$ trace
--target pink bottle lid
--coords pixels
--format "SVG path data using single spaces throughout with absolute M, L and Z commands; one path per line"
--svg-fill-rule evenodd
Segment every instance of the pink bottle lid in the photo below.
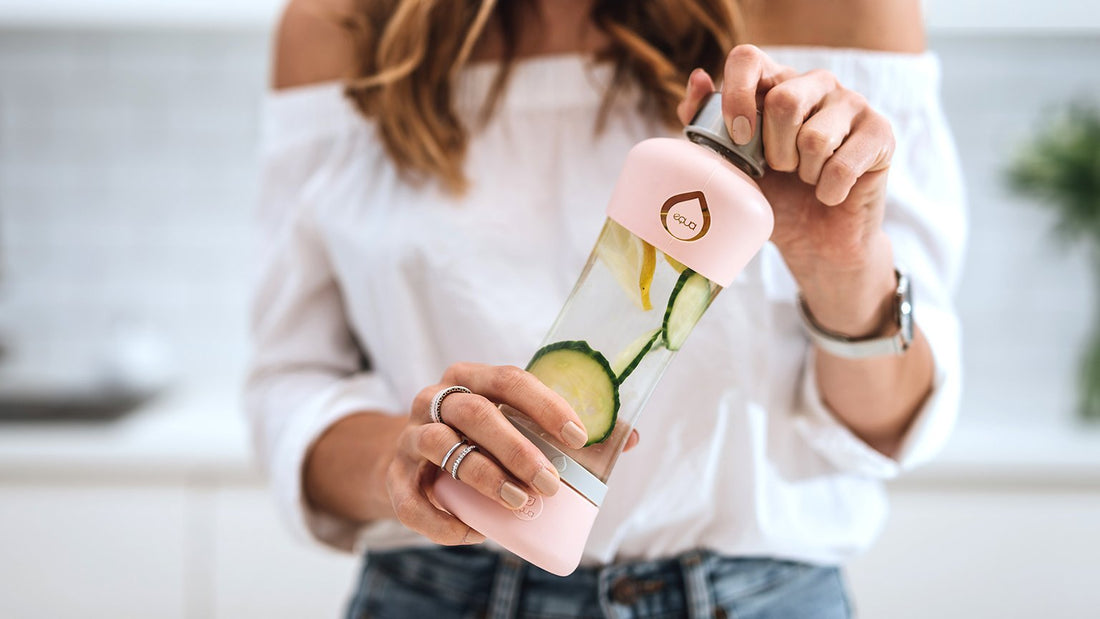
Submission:
M 610 201 L 607 215 L 634 234 L 668 255 L 723 287 L 727 287 L 770 237 L 774 223 L 772 209 L 750 175 L 761 177 L 765 164 L 758 130 L 748 145 L 737 145 L 729 137 L 722 119 L 720 97 L 714 94 L 705 100 L 695 118 L 684 131 L 692 142 L 667 138 L 646 139 L 631 150 Z

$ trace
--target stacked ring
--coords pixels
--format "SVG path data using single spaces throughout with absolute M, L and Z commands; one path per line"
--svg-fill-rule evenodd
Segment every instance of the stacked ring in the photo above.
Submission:
M 453 479 L 458 480 L 458 470 L 461 463 L 469 453 L 477 449 L 477 445 L 469 444 L 456 456 L 451 468 L 451 474 Z
M 468 442 L 463 438 L 455 443 L 446 453 L 441 462 L 440 467 L 442 471 L 446 472 L 447 468 L 446 466 L 447 462 L 457 449 Z
M 468 394 L 472 393 L 468 388 L 456 385 L 440 390 L 433 398 L 430 407 L 430 416 L 432 421 L 438 423 L 443 423 L 441 416 L 441 406 L 444 398 L 454 393 L 464 393 Z

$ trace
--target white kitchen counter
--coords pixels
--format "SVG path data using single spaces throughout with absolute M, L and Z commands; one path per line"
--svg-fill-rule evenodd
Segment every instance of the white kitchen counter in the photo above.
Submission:
M 971 421 L 964 419 L 959 424 L 944 451 L 932 462 L 900 478 L 896 484 L 986 484 L 1059 485 L 1100 487 L 1100 425 L 1078 426 L 1045 424 L 992 426 L 987 420 Z
M 251 459 L 249 436 L 237 393 L 232 385 L 200 389 L 179 387 L 163 394 L 145 407 L 114 422 L 81 424 L 71 423 L 0 423 L 0 478 L 77 477 L 109 478 L 118 480 L 191 479 L 261 479 Z M 987 422 L 962 420 L 945 451 L 934 462 L 901 478 L 896 484 L 1009 484 L 1100 485 L 1100 428 L 1083 428 L 1009 425 L 991 428 Z
M 140 480 L 214 478 L 221 479 L 260 478 L 251 460 L 249 438 L 238 395 L 232 386 L 197 388 L 179 386 L 164 393 L 141 408 L 113 422 L 0 423 L 0 478 L 77 477 L 109 478 L 119 480 Z

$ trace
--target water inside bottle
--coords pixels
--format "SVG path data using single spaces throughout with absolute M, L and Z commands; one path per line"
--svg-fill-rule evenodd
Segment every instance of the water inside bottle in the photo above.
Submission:
M 570 402 L 584 421 L 591 440 L 602 439 L 581 449 L 568 449 L 546 433 L 539 433 L 605 483 L 640 413 L 671 358 L 721 288 L 650 245 L 609 218 L 577 284 L 528 369 Z M 608 404 L 611 392 L 618 396 L 618 410 Z

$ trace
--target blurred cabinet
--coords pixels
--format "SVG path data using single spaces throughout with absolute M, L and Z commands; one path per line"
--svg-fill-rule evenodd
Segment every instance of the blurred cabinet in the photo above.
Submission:
M 871 552 L 851 564 L 849 576 L 859 616 L 867 619 L 982 618 L 1056 617 L 1060 619 L 1094 618 L 1100 608 L 1100 588 L 1096 584 L 1100 549 L 1100 489 L 1095 484 L 1078 487 L 1035 486 L 998 488 L 988 484 L 953 487 L 899 488 L 891 493 L 892 516 L 881 538 Z
M 193 619 L 255 617 L 285 618 L 340 617 L 358 570 L 355 558 L 291 541 L 277 517 L 266 490 L 257 484 L 223 484 L 133 485 L 37 483 L 0 483 L 0 617 L 15 619 L 46 617 Z
M 159 483 L 0 482 L 0 618 L 17 619 L 45 617 L 194 619 L 340 617 L 359 571 L 358 559 L 293 541 L 279 521 L 267 491 L 256 481 L 166 482 Z M 892 489 L 892 516 L 881 538 L 871 552 L 853 562 L 848 571 L 853 596 L 860 618 L 871 619 L 1025 617 L 1092 618 L 1100 606 L 1100 587 L 1095 586 L 1100 543 L 1100 487 L 1089 481 L 1075 486 L 929 483 L 922 486 L 906 483 Z
M 169 619 L 186 618 L 189 586 L 187 575 L 187 497 L 183 487 L 141 487 L 112 485 L 78 486 L 45 483 L 36 485 L 0 484 L 0 617 L 15 619 L 45 617 L 155 617 Z
M 271 495 L 262 487 L 235 486 L 218 488 L 203 492 L 212 526 L 210 540 L 211 560 L 209 610 L 197 616 L 224 619 L 244 617 L 297 618 L 341 618 L 359 571 L 358 560 L 348 555 L 295 542 L 289 538 L 285 526 L 277 518 Z

